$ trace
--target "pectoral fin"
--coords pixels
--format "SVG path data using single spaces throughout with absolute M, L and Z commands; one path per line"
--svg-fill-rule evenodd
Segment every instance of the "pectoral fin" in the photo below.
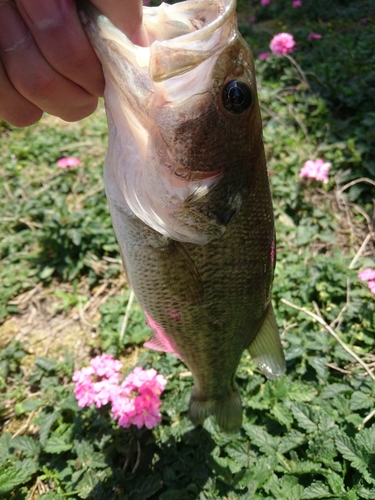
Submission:
M 248 348 L 248 351 L 259 368 L 267 378 L 272 380 L 280 377 L 284 374 L 286 370 L 284 354 L 282 348 L 272 304 L 270 304 L 266 317 L 257 335 Z

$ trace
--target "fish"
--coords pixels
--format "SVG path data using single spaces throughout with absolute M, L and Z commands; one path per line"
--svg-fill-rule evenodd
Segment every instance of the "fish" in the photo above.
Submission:
M 152 337 L 144 345 L 149 348 L 176 354 L 192 373 L 194 381 L 189 407 L 189 417 L 194 425 L 202 425 L 207 417 L 213 416 L 222 432 L 237 433 L 242 425 L 242 403 L 235 375 L 243 352 L 247 350 L 267 379 L 275 379 L 285 374 L 285 361 L 271 299 L 275 262 L 275 233 L 272 200 L 264 150 L 261 121 L 252 51 L 238 31 L 235 0 L 188 0 L 183 2 L 143 8 L 143 21 L 150 43 L 147 47 L 136 46 L 103 15 L 87 1 L 80 8 L 83 25 L 103 67 L 105 82 L 104 99 L 107 117 L 109 136 L 104 168 L 104 179 L 111 216 L 127 279 L 153 331 Z

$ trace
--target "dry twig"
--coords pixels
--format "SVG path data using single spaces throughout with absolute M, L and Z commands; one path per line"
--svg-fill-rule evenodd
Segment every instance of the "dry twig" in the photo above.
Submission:
M 124 318 L 121 329 L 120 336 L 120 344 L 122 344 L 123 340 L 126 330 L 129 318 L 132 305 L 135 296 L 133 290 L 131 290 Z
M 362 425 L 361 423 L 358 427 L 358 430 L 360 430 L 371 418 L 375 416 L 375 409 L 373 409 L 363 420 Z
M 35 413 L 35 409 L 34 411 L 31 411 L 29 416 L 28 417 L 26 422 L 20 427 L 17 430 L 12 436 L 12 439 L 19 435 L 24 433 L 28 428 L 33 417 Z
M 349 269 L 353 269 L 356 263 L 361 256 L 370 240 L 371 240 L 372 236 L 371 234 L 367 234 L 367 235 L 358 251 L 355 256 L 352 260 L 349 266 Z
M 374 381 L 375 380 L 375 376 L 372 372 L 359 356 L 353 352 L 353 350 L 348 347 L 340 338 L 336 332 L 331 328 L 321 316 L 319 316 L 304 308 L 299 307 L 284 299 L 281 299 L 281 302 L 299 311 L 304 313 L 314 319 L 325 328 L 328 333 L 330 333 L 346 352 L 361 365 Z

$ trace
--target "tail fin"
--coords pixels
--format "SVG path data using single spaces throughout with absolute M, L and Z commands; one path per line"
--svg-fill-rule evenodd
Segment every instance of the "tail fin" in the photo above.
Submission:
M 214 400 L 203 400 L 197 397 L 193 388 L 193 390 L 189 407 L 189 416 L 194 425 L 202 424 L 207 417 L 213 415 L 222 431 L 229 433 L 236 433 L 240 430 L 242 423 L 242 408 L 240 395 L 237 385 L 233 391 L 233 392 L 220 399 Z

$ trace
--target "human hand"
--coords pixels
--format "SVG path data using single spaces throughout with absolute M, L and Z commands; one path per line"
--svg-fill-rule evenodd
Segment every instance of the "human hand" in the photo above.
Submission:
M 68 121 L 76 121 L 89 115 L 96 109 L 98 97 L 103 95 L 104 79 L 100 63 L 82 27 L 74 0 L 0 0 L 0 118 L 16 126 L 24 127 L 37 122 L 45 111 Z M 142 27 L 142 0 L 93 0 L 91 2 L 118 27 L 127 34 L 132 41 L 140 45 L 147 45 L 147 38 Z M 126 1 L 126 12 L 123 6 Z

